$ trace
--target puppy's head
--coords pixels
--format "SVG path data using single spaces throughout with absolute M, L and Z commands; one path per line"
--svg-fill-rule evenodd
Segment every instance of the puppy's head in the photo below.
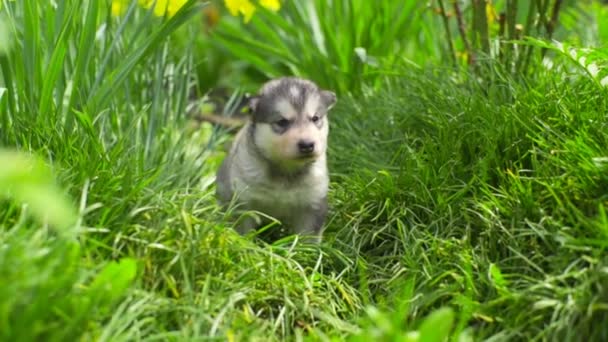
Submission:
M 253 132 L 254 143 L 263 155 L 274 163 L 287 168 L 292 168 L 307 164 L 325 154 L 326 149 L 329 123 L 327 116 L 329 109 L 336 103 L 336 96 L 333 92 L 321 89 L 311 81 L 290 77 L 271 80 L 263 85 L 259 93 L 250 100 L 249 106 L 252 112 Z

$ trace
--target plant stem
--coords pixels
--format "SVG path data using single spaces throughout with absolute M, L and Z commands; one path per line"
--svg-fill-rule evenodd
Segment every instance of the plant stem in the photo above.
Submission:
M 489 39 L 488 24 L 488 20 L 486 10 L 487 0 L 473 0 L 473 5 L 475 28 L 474 33 L 479 41 L 483 52 L 489 55 L 490 51 Z
M 446 36 L 447 38 L 450 57 L 452 61 L 452 62 L 455 66 L 457 63 L 455 50 L 454 46 L 453 39 L 449 25 L 448 17 L 446 12 L 445 7 L 443 0 L 438 0 L 438 3 L 441 11 L 441 15 L 443 20 L 444 28 L 446 32 Z
M 505 38 L 506 15 L 503 11 L 502 11 L 499 15 L 499 30 L 498 34 L 499 42 L 500 42 L 498 47 L 499 49 L 499 54 L 498 56 L 499 60 L 504 62 L 505 51 L 504 44 L 502 44 L 502 42 Z
M 537 0 L 539 3 L 539 19 L 537 25 L 537 35 L 539 35 L 540 37 L 541 28 L 547 29 L 548 22 L 547 19 L 547 11 L 549 3 L 549 0 Z
M 516 36 L 516 28 L 515 30 L 517 20 L 518 2 L 517 0 L 507 0 L 506 11 L 506 24 L 508 39 L 510 40 L 514 40 Z M 509 43 L 506 48 L 505 61 L 504 60 L 505 65 L 509 67 L 509 70 L 512 65 L 514 52 L 514 47 L 512 43 Z
M 558 18 L 559 16 L 559 12 L 561 8 L 562 0 L 556 0 L 553 7 L 551 17 L 549 21 L 546 24 L 547 39 L 549 40 L 552 38 L 555 28 L 557 25 Z M 542 49 L 541 54 L 542 57 L 544 57 L 546 53 L 547 49 Z
M 465 49 L 469 57 L 468 62 L 469 66 L 475 64 L 475 57 L 470 43 L 466 34 L 466 30 L 462 12 L 459 5 L 458 0 L 453 0 L 453 5 L 456 17 L 458 24 L 459 31 L 464 43 Z
M 534 19 L 538 14 L 536 6 L 537 0 L 533 0 L 529 2 L 528 14 L 527 19 L 524 28 L 523 36 L 524 38 L 530 34 L 533 25 Z M 525 72 L 529 63 L 530 58 L 532 50 L 533 50 L 531 46 L 522 46 L 522 53 L 523 57 L 518 60 L 517 70 L 520 72 Z
M 561 8 L 562 0 L 556 0 L 554 4 L 550 21 L 548 22 L 547 31 L 548 39 L 551 39 L 557 24 L 560 8 Z

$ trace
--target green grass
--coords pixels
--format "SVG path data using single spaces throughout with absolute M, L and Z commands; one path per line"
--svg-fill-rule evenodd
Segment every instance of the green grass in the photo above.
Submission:
M 197 26 L 188 18 L 198 10 L 193 2 L 168 22 L 134 6 L 128 17 L 111 18 L 102 2 L 59 1 L 57 12 L 41 1 L 5 2 L 3 9 L 12 44 L 0 43 L 0 264 L 0 340 L 46 340 L 345 340 L 442 341 L 444 337 L 466 340 L 606 340 L 608 312 L 608 214 L 608 128 L 604 49 L 587 52 L 583 63 L 560 50 L 550 71 L 536 64 L 533 78 L 512 80 L 501 65 L 489 60 L 484 81 L 440 65 L 420 68 L 398 64 L 388 73 L 378 74 L 376 84 L 361 83 L 360 96 L 341 96 L 332 114 L 329 157 L 331 172 L 331 210 L 324 242 L 320 247 L 301 244 L 293 236 L 269 243 L 240 237 L 215 203 L 213 181 L 228 135 L 207 125 L 188 130 L 187 110 L 192 89 Z M 180 51 L 173 50 L 172 39 L 179 33 Z M 590 73 L 589 61 L 597 61 L 598 74 Z
M 428 21 L 433 19 L 424 3 L 416 2 L 381 1 L 377 2 L 335 1 L 330 7 L 324 0 L 315 0 L 306 2 L 284 2 L 280 12 L 273 12 L 260 8 L 249 24 L 236 19 L 222 20 L 214 31 L 215 44 L 226 50 L 229 54 L 247 62 L 266 78 L 272 78 L 287 74 L 312 78 L 322 87 L 333 89 L 338 93 L 359 92 L 362 83 L 375 81 L 372 72 L 382 65 L 390 65 L 403 59 L 403 55 L 433 57 L 438 58 L 439 52 L 435 44 L 420 44 L 433 39 L 428 27 Z
M 334 187 L 334 202 L 338 205 L 334 222 L 338 227 L 335 244 L 377 267 L 374 275 L 382 285 L 370 291 L 370 295 L 382 293 L 395 275 L 416 278 L 419 309 L 448 304 L 458 308 L 462 319 L 474 324 L 480 337 L 551 339 L 555 338 L 601 340 L 608 332 L 598 324 L 606 317 L 605 267 L 607 183 L 605 89 L 599 91 L 589 79 L 568 83 L 560 76 L 544 74 L 543 80 L 523 86 L 509 82 L 495 87 L 510 87 L 509 96 L 488 98 L 474 84 L 456 85 L 436 73 L 422 76 L 403 76 L 388 83 L 384 92 L 341 108 L 344 116 L 334 127 L 334 171 L 342 175 L 333 178 L 341 185 Z

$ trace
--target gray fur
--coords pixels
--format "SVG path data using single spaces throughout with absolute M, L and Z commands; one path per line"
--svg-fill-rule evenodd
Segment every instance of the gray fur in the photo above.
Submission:
M 323 226 L 328 210 L 327 195 L 329 180 L 324 146 L 318 146 L 323 149 L 316 157 L 301 161 L 297 158 L 296 166 L 287 168 L 281 165 L 292 165 L 289 159 L 286 164 L 281 160 L 274 159 L 263 147 L 256 144 L 256 138 L 263 134 L 280 136 L 284 133 L 273 128 L 259 131 L 262 126 L 275 125 L 286 114 L 280 112 L 281 106 L 276 105 L 281 101 L 287 101 L 297 113 L 285 131 L 301 129 L 308 134 L 318 134 L 317 145 L 326 144 L 328 119 L 326 114 L 336 101 L 336 97 L 332 92 L 320 89 L 310 81 L 290 77 L 270 81 L 263 86 L 257 96 L 251 99 L 250 106 L 252 113 L 251 120 L 239 131 L 229 152 L 216 174 L 216 195 L 220 204 L 227 205 L 232 202 L 242 211 L 257 211 L 277 219 L 293 232 L 306 236 L 317 242 L 321 240 Z M 246 217 L 235 227 L 242 235 L 254 229 L 265 220 L 257 221 L 251 217 Z M 312 122 L 311 115 L 315 114 L 317 122 Z
M 269 123 L 278 118 L 279 116 L 274 107 L 279 99 L 287 99 L 299 112 L 303 109 L 306 99 L 313 94 L 320 94 L 323 106 L 319 108 L 321 112 L 320 114 L 325 115 L 328 110 L 333 106 L 336 101 L 336 97 L 334 93 L 330 91 L 320 89 L 317 85 L 310 81 L 293 77 L 285 77 L 267 82 L 261 89 L 258 95 L 250 99 L 250 106 L 252 113 L 252 120 L 255 122 Z M 291 87 L 297 87 L 300 91 L 297 97 L 290 93 Z

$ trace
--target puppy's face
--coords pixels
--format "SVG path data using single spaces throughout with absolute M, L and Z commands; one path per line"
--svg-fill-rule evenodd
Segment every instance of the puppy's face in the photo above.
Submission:
M 297 167 L 311 162 L 323 155 L 326 151 L 329 122 L 327 116 L 329 110 L 336 102 L 335 93 L 320 89 L 313 83 L 309 81 L 295 78 L 282 78 L 265 83 L 258 95 L 251 99 L 250 104 L 254 126 L 254 142 L 264 156 L 277 164 L 288 168 Z

